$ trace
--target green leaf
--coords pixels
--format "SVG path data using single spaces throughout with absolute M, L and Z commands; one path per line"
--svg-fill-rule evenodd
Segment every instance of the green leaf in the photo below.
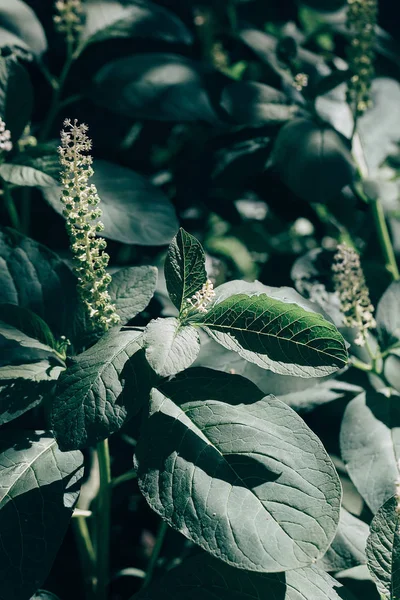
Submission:
M 4 599 L 25 600 L 35 593 L 46 578 L 65 533 L 79 492 L 79 484 L 83 474 L 83 458 L 80 452 L 61 453 L 51 434 L 44 432 L 9 431 L 0 433 L 0 463 L 2 467 L 2 474 L 0 496 L 0 527 L 1 531 L 0 562 L 1 594 Z
M 105 227 L 104 237 L 124 243 L 155 246 L 169 243 L 176 232 L 178 225 L 174 209 L 168 198 L 155 186 L 145 178 L 132 170 L 110 162 L 99 160 L 94 162 L 94 169 L 95 173 L 91 181 L 96 186 L 101 199 L 102 221 Z M 60 199 L 60 187 L 47 187 L 42 190 L 47 202 L 61 215 L 63 210 L 63 205 Z
M 342 8 L 345 3 L 345 0 L 302 0 L 304 4 L 318 11 L 334 12 Z
M 31 51 L 36 57 L 40 57 L 47 49 L 47 42 L 44 30 L 39 20 L 29 5 L 21 0 L 0 0 L 0 32 L 5 31 L 6 37 L 0 36 L 2 41 L 1 45 L 10 45 L 10 42 L 23 48 Z M 12 34 L 11 38 L 6 34 Z
M 169 295 L 172 301 L 181 313 L 185 305 L 186 301 L 192 297 L 196 292 L 200 290 L 207 280 L 207 273 L 205 267 L 205 253 L 200 243 L 196 238 L 181 228 L 172 241 L 169 247 L 165 263 L 165 273 L 166 283 Z
M 236 600 L 351 600 L 352 596 L 334 579 L 322 570 L 312 567 L 280 573 L 264 574 L 235 569 L 206 554 L 202 554 L 187 559 L 179 566 L 171 570 L 158 582 L 153 583 L 149 588 L 134 595 L 133 600 L 190 600 Z
M 27 71 L 17 60 L 13 55 L 6 57 L 0 57 L 0 115 L 6 123 L 6 127 L 11 131 L 11 137 L 14 147 L 22 134 L 25 127 L 30 120 L 33 108 L 33 89 L 31 81 Z M 9 0 L 0 0 L 0 25 L 2 14 L 2 5 Z M 21 2 L 22 5 L 28 9 L 26 5 Z M 13 4 L 13 0 L 9 1 Z
M 344 140 L 334 129 L 327 125 L 321 125 L 304 118 L 298 118 L 288 123 L 279 131 L 273 151 L 272 162 L 284 182 L 290 190 L 308 202 L 328 203 L 335 199 L 342 189 L 353 181 L 354 167 L 351 153 Z M 295 147 L 297 152 L 292 152 Z
M 264 294 L 250 296 L 243 294 L 237 294 L 218 302 L 203 316 L 199 314 L 195 324 L 205 328 L 208 334 L 225 348 L 236 351 L 239 355 L 263 368 L 269 369 L 276 373 L 304 377 L 311 377 L 329 375 L 345 365 L 347 361 L 347 354 L 343 338 L 334 326 L 319 314 L 308 312 L 299 306 L 271 298 Z
M 1 321 L 20 330 L 28 336 L 37 340 L 54 349 L 56 348 L 56 343 L 53 335 L 47 324 L 37 315 L 28 309 L 22 308 L 16 305 L 10 304 L 0 304 L 0 311 Z
M 84 31 L 82 33 L 80 51 L 90 44 L 112 38 L 140 38 L 162 40 L 168 42 L 190 44 L 192 40 L 190 32 L 178 18 L 171 12 L 151 2 L 136 0 L 131 0 L 128 6 L 118 1 L 91 0 L 85 4 L 86 19 Z
M 55 182 L 53 178 L 41 171 L 32 167 L 28 166 L 10 163 L 5 163 L 0 166 L 0 176 L 6 181 L 18 186 L 38 187 L 45 186 L 54 186 Z
M 56 595 L 50 592 L 43 590 L 38 590 L 34 596 L 32 596 L 30 600 L 60 600 Z
M 220 123 L 210 99 L 208 87 L 212 83 L 211 74 L 215 75 L 212 81 L 216 81 L 216 73 L 206 66 L 180 55 L 153 52 L 128 56 L 108 62 L 96 73 L 90 93 L 90 97 L 95 103 L 123 116 L 133 119 L 186 122 L 201 121 L 212 123 Z
M 121 319 L 122 323 L 126 323 L 133 318 L 147 307 L 154 294 L 157 283 L 157 276 L 158 272 L 156 267 L 148 266 L 143 266 L 139 267 L 128 267 L 120 270 L 113 274 L 111 283 L 108 289 L 112 302 L 115 304 L 117 312 Z
M 373 513 L 377 511 L 383 503 L 395 493 L 395 485 L 400 476 L 397 457 L 400 456 L 400 404 L 398 395 L 394 394 L 389 398 L 381 393 L 369 391 L 359 395 L 348 404 L 343 417 L 340 434 L 340 443 L 341 453 L 351 479 Z
M 67 369 L 59 379 L 52 407 L 52 425 L 61 450 L 81 448 L 92 445 L 119 430 L 126 421 L 139 411 L 148 394 L 151 385 L 149 369 L 142 353 L 142 332 L 134 330 L 119 331 L 111 330 L 96 344 L 89 349 L 71 360 Z
M 159 318 L 151 321 L 147 326 L 144 333 L 144 342 L 146 358 L 153 370 L 159 375 L 164 377 L 173 375 L 189 367 L 195 360 L 200 350 L 200 340 L 199 335 L 196 329 L 190 326 L 181 325 L 180 320 L 172 318 Z
M 135 458 L 140 489 L 151 507 L 174 528 L 215 556 L 234 566 L 247 570 L 271 572 L 297 568 L 314 562 L 325 553 L 334 536 L 339 518 L 341 490 L 336 472 L 320 441 L 298 416 L 282 402 L 272 397 L 247 405 L 231 405 L 213 399 L 176 402 L 154 389 L 151 394 L 150 413 L 137 445 Z
M 48 396 L 54 386 L 54 382 L 62 371 L 62 367 L 54 367 L 50 369 L 46 361 L 41 362 L 28 365 L 23 365 L 18 378 L 11 379 L 12 376 L 17 377 L 16 370 L 10 369 L 10 379 L 1 378 L 0 383 L 0 425 L 10 422 L 42 402 L 44 398 Z M 4 367 L 2 370 L 4 376 Z
M 321 568 L 327 571 L 334 571 L 336 572 L 354 567 L 354 566 L 366 563 L 366 557 L 365 550 L 369 529 L 368 525 L 354 516 L 343 508 L 341 508 L 339 526 L 335 537 L 330 547 L 326 553 L 318 563 Z
M 35 313 L 45 321 L 55 335 L 64 335 L 68 337 L 71 330 L 73 317 L 77 307 L 76 280 L 68 266 L 60 260 L 58 256 L 47 248 L 9 228 L 0 228 L 0 303 L 14 304 L 30 310 Z
M 399 312 L 400 298 L 400 282 L 394 281 L 387 289 L 381 298 L 377 307 L 376 318 L 378 332 L 382 350 L 385 350 L 391 346 L 400 345 L 400 316 Z
M 397 600 L 400 596 L 400 519 L 397 511 L 398 501 L 395 497 L 392 497 L 380 508 L 371 523 L 369 536 L 366 549 L 368 561 L 368 567 L 373 578 L 381 595 L 382 600 Z

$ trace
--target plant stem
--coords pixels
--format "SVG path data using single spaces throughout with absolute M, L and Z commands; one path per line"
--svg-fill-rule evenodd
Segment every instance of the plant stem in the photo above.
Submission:
M 108 596 L 109 570 L 110 519 L 111 479 L 110 457 L 108 443 L 107 439 L 97 444 L 97 452 L 99 465 L 100 485 L 99 492 L 97 497 L 96 516 L 96 551 L 97 589 L 96 600 L 106 600 Z
M 87 600 L 95 600 L 95 582 L 96 584 L 95 568 L 96 562 L 95 557 L 95 553 L 90 536 L 86 518 L 82 516 L 77 516 L 72 519 L 72 523 L 73 527 L 81 565 Z
M 112 479 L 111 484 L 112 488 L 114 488 L 120 484 L 133 479 L 137 478 L 137 474 L 135 470 L 131 469 L 131 470 L 119 476 Z
M 381 248 L 385 261 L 385 269 L 391 274 L 394 281 L 400 280 L 400 275 L 397 264 L 386 221 L 382 205 L 379 199 L 371 199 L 369 202 Z
M 160 524 L 154 548 L 150 558 L 143 585 L 143 588 L 147 587 L 150 583 L 152 579 L 155 567 L 160 554 L 167 530 L 168 530 L 168 525 L 164 520 Z
M 12 227 L 17 230 L 21 232 L 21 221 L 12 196 L 11 191 L 7 182 L 2 179 L 0 179 L 1 182 L 5 206 L 11 222 Z

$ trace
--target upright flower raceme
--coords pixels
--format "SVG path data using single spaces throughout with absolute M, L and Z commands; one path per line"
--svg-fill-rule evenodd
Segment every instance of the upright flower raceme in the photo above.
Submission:
M 374 53 L 375 29 L 377 18 L 377 0 L 348 0 L 347 25 L 351 38 L 348 53 L 349 68 L 353 74 L 348 84 L 347 95 L 347 101 L 352 110 L 355 118 L 364 113 L 369 107 L 371 103 L 370 93 L 371 83 L 374 73 Z
M 191 308 L 199 312 L 203 313 L 207 312 L 208 308 L 215 296 L 213 285 L 210 279 L 207 279 L 206 283 L 203 284 L 202 289 L 198 291 L 189 299 L 187 301 Z
M 364 275 L 361 267 L 359 254 L 351 247 L 346 244 L 339 244 L 332 268 L 333 272 L 333 278 L 335 289 L 339 296 L 342 311 L 344 314 L 344 324 L 349 327 L 355 328 L 358 332 L 355 343 L 361 346 L 365 346 L 367 332 L 377 326 L 373 315 L 374 309 L 369 297 L 369 291 L 366 284 Z
M 0 152 L 7 152 L 11 151 L 13 146 L 11 140 L 11 135 L 10 130 L 6 129 L 6 125 L 2 118 L 0 116 Z
M 70 239 L 72 252 L 74 256 L 74 271 L 78 279 L 78 290 L 89 317 L 95 329 L 106 330 L 120 321 L 107 290 L 112 277 L 105 272 L 110 257 L 104 250 L 107 244 L 103 238 L 97 237 L 98 233 L 104 230 L 104 226 L 99 220 L 102 211 L 97 207 L 100 201 L 95 185 L 88 183 L 89 178 L 93 175 L 92 158 L 88 153 L 91 149 L 91 141 L 86 134 L 88 127 L 84 124 L 78 125 L 77 120 L 72 123 L 68 118 L 64 122 L 65 129 L 61 133 L 61 145 L 59 149 L 60 162 L 62 167 L 61 178 L 63 187 L 62 200 L 65 207 L 63 213 L 66 219 L 66 226 Z
M 54 17 L 54 21 L 57 31 L 65 35 L 67 42 L 70 46 L 74 46 L 78 42 L 83 26 L 83 22 L 84 12 L 82 4 L 82 0 L 57 0 L 55 4 L 57 13 Z

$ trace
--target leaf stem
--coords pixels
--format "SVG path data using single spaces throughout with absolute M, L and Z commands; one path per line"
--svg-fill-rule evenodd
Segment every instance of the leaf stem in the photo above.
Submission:
M 21 231 L 21 223 L 19 215 L 15 205 L 14 199 L 13 199 L 10 188 L 8 184 L 5 180 L 0 178 L 4 200 L 5 207 L 9 216 L 12 226 L 15 230 Z
M 150 558 L 143 585 L 142 587 L 145 588 L 149 585 L 152 579 L 155 567 L 160 554 L 165 537 L 166 533 L 168 529 L 168 525 L 165 521 L 161 521 L 157 534 L 156 542 L 152 553 Z
M 95 569 L 96 562 L 95 553 L 91 539 L 87 523 L 87 518 L 83 516 L 77 516 L 72 519 L 72 524 L 74 531 L 82 572 L 86 593 L 87 600 L 95 600 L 95 586 L 96 582 Z
M 390 273 L 394 281 L 400 280 L 400 275 L 397 264 L 393 247 L 391 241 L 382 205 L 379 199 L 371 199 L 369 202 L 381 248 L 384 257 L 386 270 Z
M 136 478 L 137 476 L 137 472 L 132 469 L 127 472 L 119 476 L 112 479 L 111 483 L 111 487 L 114 488 L 121 484 L 122 483 L 129 481 Z
M 109 556 L 110 534 L 110 523 L 111 485 L 110 487 L 111 478 L 110 457 L 108 443 L 107 439 L 97 444 L 97 453 L 99 465 L 100 485 L 99 492 L 97 497 L 96 514 L 96 553 L 97 589 L 96 600 L 106 600 L 108 595 L 107 591 L 109 580 Z

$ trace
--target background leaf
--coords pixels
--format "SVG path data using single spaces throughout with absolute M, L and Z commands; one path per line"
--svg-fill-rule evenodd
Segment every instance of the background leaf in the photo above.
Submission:
M 0 547 L 0 574 L 2 585 L 1 592 L 4 598 L 13 598 L 13 600 L 26 600 L 37 590 L 46 578 L 67 528 L 79 491 L 79 485 L 83 472 L 82 466 L 83 460 L 80 452 L 61 453 L 51 435 L 45 432 L 3 431 L 0 435 L 0 460 L 2 467 L 2 481 L 0 493 L 0 526 L 2 534 L 2 543 Z
M 169 246 L 164 269 L 167 287 L 169 295 L 176 308 L 181 312 L 184 307 L 185 301 L 191 298 L 196 292 L 200 290 L 207 280 L 207 273 L 205 267 L 205 253 L 200 243 L 196 238 L 181 228 Z
M 140 267 L 129 267 L 121 269 L 112 275 L 112 281 L 108 289 L 112 302 L 115 304 L 117 312 L 123 324 L 132 319 L 147 307 L 154 294 L 156 288 L 158 271 L 156 267 L 148 266 L 142 266 Z
M 367 562 L 365 551 L 369 529 L 368 525 L 353 515 L 343 508 L 341 508 L 339 526 L 334 539 L 329 549 L 319 562 L 318 566 L 327 571 L 339 571 L 351 568 L 357 565 L 364 564 Z
M 18 45 L 31 51 L 36 57 L 40 57 L 47 49 L 47 42 L 44 30 L 36 15 L 29 5 L 21 0 L 0 0 L 0 38 L 2 38 L 3 29 L 6 33 L 4 40 L 6 44 L 10 44 L 10 39 L 6 34 L 11 33 L 19 41 Z
M 30 120 L 33 107 L 33 87 L 29 76 L 26 70 L 17 60 L 13 55 L 6 57 L 0 57 L 0 115 L 6 123 L 6 127 L 11 131 L 11 138 L 14 146 L 21 136 L 25 127 Z M 2 5 L 9 0 L 0 0 L 0 33 L 1 31 Z M 21 2 L 24 8 L 28 9 L 27 5 Z M 10 4 L 13 4 L 13 0 L 10 0 Z
M 387 289 L 380 300 L 377 308 L 376 317 L 378 334 L 382 345 L 382 350 L 384 350 L 391 346 L 400 344 L 400 316 L 399 312 L 400 298 L 400 282 L 393 282 Z
M 283 403 L 272 397 L 247 405 L 229 405 L 229 396 L 224 403 L 213 399 L 177 403 L 157 390 L 153 390 L 151 396 L 150 415 L 138 441 L 135 458 L 138 468 L 139 486 L 150 506 L 172 526 L 213 555 L 234 566 L 252 571 L 280 571 L 310 564 L 324 553 L 332 540 L 338 523 L 341 491 L 336 472 L 319 440 L 297 415 Z
M 30 166 L 9 163 L 0 164 L 0 176 L 6 181 L 18 186 L 38 187 L 45 186 L 54 186 L 55 182 L 52 177 L 41 171 Z
M 125 167 L 107 161 L 99 160 L 94 162 L 94 169 L 95 173 L 91 181 L 96 186 L 101 199 L 102 221 L 105 227 L 104 237 L 124 243 L 155 246 L 169 243 L 178 228 L 178 224 L 173 206 L 164 194 L 143 176 Z M 47 187 L 42 190 L 46 200 L 58 213 L 62 215 L 63 206 L 60 200 L 60 189 L 56 187 Z

